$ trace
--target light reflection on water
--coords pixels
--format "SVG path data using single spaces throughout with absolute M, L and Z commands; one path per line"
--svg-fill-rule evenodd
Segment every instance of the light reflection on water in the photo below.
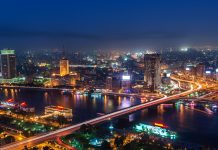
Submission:
M 127 97 L 111 96 L 105 96 L 97 95 L 99 96 L 81 95 L 64 95 L 59 91 L 48 91 L 46 92 L 38 90 L 20 90 L 16 89 L 14 90 L 0 89 L 0 99 L 5 100 L 9 98 L 14 98 L 17 102 L 21 102 L 26 101 L 29 106 L 36 108 L 36 114 L 44 114 L 44 107 L 48 105 L 60 105 L 68 108 L 72 108 L 73 112 L 73 123 L 75 123 L 90 119 L 97 116 L 97 113 L 107 113 L 115 111 L 117 109 L 122 109 L 134 105 L 141 103 L 140 99 L 131 99 Z M 152 107 L 148 109 L 144 109 L 127 117 L 130 121 L 149 122 L 162 122 L 169 126 L 173 131 L 177 131 L 180 139 L 190 141 L 196 143 L 215 144 L 217 147 L 218 132 L 216 132 L 218 125 L 218 119 L 217 115 L 209 116 L 193 110 L 187 109 L 184 105 L 180 104 L 181 105 L 173 105 L 172 107 L 166 108 L 162 105 L 156 107 Z
M 170 129 L 177 132 L 179 140 L 193 143 L 203 145 L 209 145 L 213 146 L 218 147 L 218 142 L 217 144 L 218 136 L 218 132 L 216 132 L 218 125 L 218 115 L 216 112 L 214 115 L 210 115 L 189 109 L 182 104 L 178 104 L 180 105 L 174 105 L 171 107 L 165 107 L 162 105 L 160 105 L 156 107 L 152 107 L 139 111 L 128 116 L 129 121 L 134 121 L 139 122 L 150 123 L 159 122 L 169 126 Z
M 113 96 L 105 96 L 97 94 L 95 95 L 77 95 L 69 94 L 65 95 L 61 93 L 61 92 L 57 90 L 53 91 L 46 91 L 48 92 L 38 90 L 22 89 L 21 90 L 13 89 L 7 90 L 9 89 L 2 89 L 0 92 L 0 96 L 1 100 L 5 100 L 9 98 L 14 98 L 16 102 L 21 102 L 26 101 L 29 106 L 31 107 L 35 107 L 36 113 L 39 114 L 43 114 L 44 112 L 44 107 L 48 105 L 56 105 L 63 106 L 68 108 L 72 108 L 74 117 L 73 119 L 75 122 L 82 121 L 95 117 L 96 117 L 97 113 L 107 113 L 112 112 L 118 109 L 122 109 L 128 107 L 132 105 L 135 105 L 140 103 L 140 99 L 129 100 L 131 99 L 127 97 Z M 17 91 L 16 93 L 13 91 Z

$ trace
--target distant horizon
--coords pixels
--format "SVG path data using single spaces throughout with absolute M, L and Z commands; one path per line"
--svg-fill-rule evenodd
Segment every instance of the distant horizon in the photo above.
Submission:
M 95 52 L 144 52 L 149 51 L 158 52 L 162 52 L 167 51 L 165 52 L 174 51 L 179 51 L 184 52 L 190 50 L 199 50 L 216 51 L 218 50 L 218 47 L 210 48 L 212 47 L 177 47 L 173 48 L 155 48 L 139 49 L 135 48 L 129 49 L 90 49 L 82 50 L 82 51 L 78 49 L 65 49 L 65 52 L 82 52 L 80 53 L 86 52 L 90 53 Z M 27 51 L 35 52 L 40 51 L 38 52 L 45 51 L 51 52 L 58 51 L 60 52 L 64 50 L 61 48 L 36 48 L 28 49 L 30 48 L 25 49 L 7 48 L 0 48 L 0 52 L 2 50 L 15 50 L 16 53 L 23 53 L 24 51 L 29 52 Z
M 106 1 L 96 0 L 90 1 L 86 0 L 82 1 L 75 1 L 65 0 L 67 1 L 51 0 L 45 1 L 41 0 L 35 1 L 24 0 L 22 1 L 13 0 L 9 1 L 4 1 L 0 2 L 1 6 L 0 14 L 0 47 L 9 47 L 21 50 L 34 49 L 58 48 L 65 44 L 66 49 L 82 50 L 103 49 L 152 49 L 176 47 L 218 47 L 218 21 L 217 17 L 218 11 L 217 7 L 218 1 L 214 0 L 207 1 L 203 0 L 164 1 L 160 0 L 148 1 L 139 0 L 135 1 L 131 0 L 122 0 L 118 1 L 114 0 Z

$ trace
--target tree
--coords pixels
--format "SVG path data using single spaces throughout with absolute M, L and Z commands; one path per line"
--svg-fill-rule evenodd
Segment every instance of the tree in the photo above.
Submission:
M 4 129 L 2 128 L 0 128 L 0 134 L 4 132 Z
M 116 126 L 116 128 L 121 129 L 128 128 L 130 124 L 128 119 L 124 118 L 119 118 L 121 119 L 118 119 Z
M 135 141 L 133 141 L 129 143 L 124 146 L 123 149 L 128 150 L 136 150 L 137 148 L 137 142 Z
M 58 123 L 61 125 L 66 124 L 68 122 L 66 118 L 62 115 L 59 115 L 57 118 Z
M 39 148 L 38 147 L 34 147 L 30 150 L 39 150 Z
M 141 138 L 144 143 L 148 143 L 149 141 L 149 135 L 146 133 L 144 133 Z
M 25 144 L 24 149 L 24 150 L 28 150 L 27 146 Z
M 15 142 L 15 138 L 12 136 L 6 136 L 8 137 L 4 138 L 6 144 L 13 143 L 11 142 Z
M 108 141 L 104 140 L 102 143 L 102 144 L 100 149 L 103 150 L 110 150 L 111 148 L 110 143 Z
M 82 124 L 80 127 L 80 130 L 82 133 L 86 133 L 87 131 L 87 125 L 86 124 Z
M 123 146 L 123 142 L 124 138 L 122 137 L 116 137 L 114 143 L 115 141 L 115 145 L 118 147 L 119 147 Z
M 81 124 L 80 131 L 80 132 L 84 133 L 84 134 L 96 132 L 96 128 L 94 126 L 90 124 L 83 124 L 82 126 Z
M 49 146 L 45 146 L 44 145 L 43 150 L 50 150 Z

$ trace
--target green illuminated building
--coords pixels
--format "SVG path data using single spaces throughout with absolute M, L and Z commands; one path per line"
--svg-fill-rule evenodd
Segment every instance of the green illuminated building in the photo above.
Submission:
M 15 77 L 16 77 L 16 61 L 15 50 L 5 49 L 4 49 L 0 51 L 0 61 L 1 69 L 2 77 L 5 79 L 11 79 Z
M 160 136 L 164 138 L 176 139 L 176 133 L 167 129 L 156 126 L 149 125 L 141 123 L 138 124 L 137 123 L 134 127 L 134 130 L 138 132 L 145 132 L 149 134 L 152 134 Z

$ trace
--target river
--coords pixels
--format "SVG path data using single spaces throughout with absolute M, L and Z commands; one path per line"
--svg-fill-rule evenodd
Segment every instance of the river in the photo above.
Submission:
M 61 92 L 57 90 L 49 91 L 46 92 L 42 90 L 30 89 L 0 89 L 0 99 L 5 100 L 9 98 L 15 99 L 15 101 L 20 102 L 26 101 L 27 104 L 31 107 L 35 107 L 37 114 L 44 114 L 44 107 L 48 105 L 60 105 L 68 108 L 72 108 L 73 112 L 73 123 L 79 122 L 96 117 L 98 113 L 108 113 L 134 105 L 140 104 L 142 100 L 138 99 L 131 99 L 127 97 L 109 96 L 94 95 L 90 96 L 86 95 L 70 95 L 72 94 L 65 95 L 61 94 Z M 130 115 L 128 115 L 130 121 L 145 122 L 149 123 L 154 122 L 161 122 L 169 126 L 171 130 L 176 131 L 180 140 L 198 144 L 206 145 L 210 145 L 218 147 L 218 134 L 217 130 L 218 126 L 218 117 L 217 113 L 211 115 L 193 110 L 187 109 L 184 105 L 180 104 L 178 105 L 174 105 L 171 107 L 164 107 L 161 105 L 141 110 Z

